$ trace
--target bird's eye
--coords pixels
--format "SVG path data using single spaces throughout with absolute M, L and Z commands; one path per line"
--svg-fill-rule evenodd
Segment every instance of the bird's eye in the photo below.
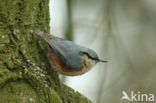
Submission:
M 90 56 L 87 52 L 82 52 L 82 55 L 87 55 L 88 57 L 89 58 L 93 60 L 98 60 L 98 57 L 94 57 Z

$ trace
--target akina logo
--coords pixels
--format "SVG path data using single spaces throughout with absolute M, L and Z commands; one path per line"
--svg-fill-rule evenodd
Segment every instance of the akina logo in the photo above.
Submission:
M 141 93 L 140 91 L 136 92 L 132 91 L 131 92 L 129 95 L 124 91 L 122 91 L 123 97 L 122 95 L 121 101 L 126 100 L 134 102 L 132 101 L 144 102 L 142 101 L 146 102 L 144 101 L 148 102 L 152 102 L 155 101 L 154 94 L 149 94 Z

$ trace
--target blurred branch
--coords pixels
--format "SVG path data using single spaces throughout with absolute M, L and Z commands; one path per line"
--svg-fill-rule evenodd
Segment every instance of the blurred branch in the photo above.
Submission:
M 65 39 L 72 41 L 73 39 L 73 31 L 72 18 L 72 0 L 68 0 L 66 1 L 67 3 L 67 7 L 66 5 L 67 9 L 67 13 L 66 16 L 67 14 L 66 19 L 65 34 Z M 62 82 L 64 82 L 65 83 L 67 78 L 65 78 L 67 77 L 62 75 L 61 78 Z
M 65 37 L 67 40 L 71 40 L 72 42 L 73 38 L 73 30 L 72 17 L 72 0 L 67 0 L 67 14 L 66 27 Z
M 103 10 L 104 14 L 103 12 L 103 21 L 106 21 L 104 22 L 103 23 L 104 27 L 106 27 L 106 30 L 105 28 L 106 31 L 103 31 L 103 35 L 106 35 L 106 37 L 104 37 L 104 41 L 103 39 L 104 44 L 102 48 L 104 48 L 105 54 L 107 54 L 107 58 L 109 54 L 109 50 L 108 52 L 109 48 L 108 49 L 109 41 L 110 40 L 108 40 L 111 33 L 112 33 L 112 29 L 110 15 L 111 9 L 110 11 L 112 4 L 112 0 L 104 0 L 103 5 L 104 12 Z M 102 78 L 101 83 L 99 87 L 98 94 L 97 98 L 96 103 L 104 103 L 100 100 L 102 100 L 103 88 L 106 86 L 104 85 L 107 78 L 107 71 L 108 73 L 107 68 L 107 64 L 104 65 L 106 65 L 105 68 L 104 74 Z

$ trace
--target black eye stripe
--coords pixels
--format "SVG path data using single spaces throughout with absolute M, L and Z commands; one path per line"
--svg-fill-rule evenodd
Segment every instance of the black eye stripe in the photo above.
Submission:
M 82 54 L 87 55 L 90 59 L 95 60 L 99 60 L 96 56 L 95 58 L 90 56 L 87 52 L 82 52 Z

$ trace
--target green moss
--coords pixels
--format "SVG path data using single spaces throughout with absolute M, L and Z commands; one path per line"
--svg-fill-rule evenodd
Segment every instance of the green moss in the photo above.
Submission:
M 59 95 L 60 95 L 63 100 L 63 103 L 93 103 L 81 94 L 71 88 L 66 86 L 67 85 L 62 84 L 61 87 L 62 88 L 58 90 Z
M 0 103 L 38 103 L 39 101 L 38 102 L 38 97 L 36 93 L 33 88 L 32 88 L 27 84 L 23 81 L 18 81 L 20 80 L 12 82 L 7 83 L 7 85 L 3 86 L 0 90 L 1 91 L 0 94 Z
M 3 43 L 4 44 L 5 43 L 9 43 L 10 42 L 8 36 L 8 35 L 0 33 L 0 44 Z
M 57 93 L 57 91 L 56 93 L 54 89 L 52 92 L 52 101 L 55 101 L 57 103 L 63 103 L 60 97 Z
M 37 36 L 34 32 L 37 28 L 44 30 L 47 34 L 49 31 L 49 9 L 48 4 L 49 6 L 49 0 L 1 0 L 0 7 L 0 103 L 89 103 L 91 102 L 77 92 L 61 83 L 56 72 L 49 70 L 49 64 L 47 56 L 48 52 L 48 45 L 41 38 Z
M 5 52 L 6 48 L 5 44 L 0 44 L 0 53 L 1 53 Z

